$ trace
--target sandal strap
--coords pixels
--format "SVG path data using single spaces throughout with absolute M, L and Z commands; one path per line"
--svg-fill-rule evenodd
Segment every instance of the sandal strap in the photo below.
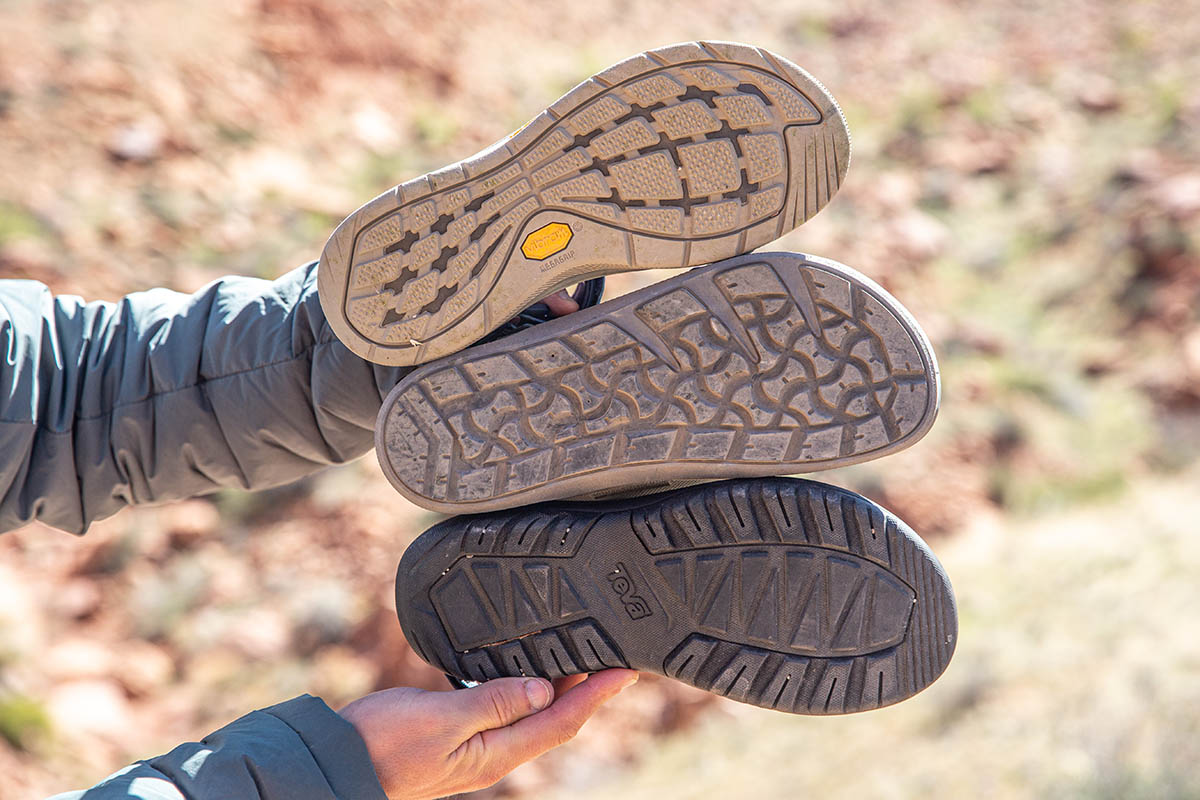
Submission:
M 529 307 L 482 339 L 477 344 L 494 341 L 513 334 L 535 325 L 543 323 L 555 318 L 547 305 L 543 302 L 538 302 Z M 572 296 L 580 310 L 594 306 L 602 300 L 606 280 L 601 276 L 580 283 Z

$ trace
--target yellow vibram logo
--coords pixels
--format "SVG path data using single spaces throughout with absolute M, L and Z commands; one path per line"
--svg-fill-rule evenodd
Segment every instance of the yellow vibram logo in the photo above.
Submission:
M 521 247 L 522 252 L 528 259 L 541 261 L 560 252 L 567 247 L 573 237 L 573 233 L 570 227 L 563 223 L 554 222 L 543 226 L 527 235 Z

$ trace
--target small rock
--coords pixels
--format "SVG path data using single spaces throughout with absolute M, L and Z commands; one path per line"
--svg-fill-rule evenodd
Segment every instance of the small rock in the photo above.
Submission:
M 86 56 L 73 63 L 69 76 L 69 85 L 93 92 L 101 93 L 128 94 L 136 87 L 136 81 L 125 66 L 111 58 L 98 54 L 90 57 Z
M 46 638 L 42 615 L 35 600 L 36 596 L 32 583 L 19 571 L 0 562 L 0 651 L 10 658 L 19 658 L 37 653 Z
M 117 130 L 110 138 L 108 145 L 109 154 L 116 160 L 143 163 L 151 161 L 158 157 L 161 153 L 165 137 L 165 133 L 161 124 L 151 118 L 127 125 Z
M 311 681 L 317 693 L 332 704 L 346 702 L 368 693 L 374 689 L 379 675 L 379 668 L 370 660 L 357 654 L 348 647 L 337 645 L 321 648 L 313 660 Z
M 1076 99 L 1080 106 L 1086 110 L 1095 113 L 1105 113 L 1117 110 L 1122 103 L 1115 83 L 1106 76 L 1091 74 L 1077 90 Z
M 877 21 L 864 11 L 854 11 L 847 10 L 837 13 L 828 19 L 828 32 L 837 39 L 844 39 L 869 33 L 877 27 Z
M 195 691 L 197 687 L 209 687 L 230 683 L 245 665 L 244 657 L 227 648 L 215 647 L 198 652 L 185 663 L 185 685 L 187 691 Z
M 41 660 L 41 666 L 46 675 L 57 682 L 106 678 L 114 672 L 115 663 L 110 649 L 97 641 L 81 637 L 75 637 L 57 642 L 46 651 Z
M 191 110 L 190 99 L 182 81 L 172 71 L 162 70 L 143 77 L 145 81 L 144 88 L 153 99 L 158 111 L 170 122 L 188 123 Z
M 67 580 L 53 595 L 52 606 L 57 615 L 76 620 L 87 618 L 96 613 L 102 603 L 102 593 L 96 581 L 86 577 L 75 577 Z
M 893 220 L 890 225 L 895 241 L 896 246 L 903 254 L 918 260 L 929 260 L 942 253 L 949 239 L 949 233 L 945 225 L 935 218 L 923 212 L 913 209 Z
M 221 515 L 216 506 L 208 500 L 193 499 L 166 506 L 160 510 L 160 521 L 166 533 L 173 549 L 185 549 L 204 539 L 214 536 L 221 523 Z
M 1200 212 L 1200 173 L 1184 173 L 1167 178 L 1155 188 L 1154 193 L 1158 205 L 1169 214 L 1178 219 L 1186 219 Z
M 356 136 L 362 144 L 377 152 L 382 152 L 395 147 L 399 142 L 400 136 L 389 114 L 376 105 L 367 105 L 352 114 L 350 121 Z
M 965 174 L 990 174 L 1006 171 L 1013 160 L 1013 150 L 1007 142 L 996 138 L 984 138 L 980 139 L 951 139 L 944 144 L 938 158 L 941 163 Z
M 287 621 L 282 613 L 268 608 L 256 608 L 238 617 L 232 624 L 233 629 L 227 639 L 230 645 L 250 658 L 262 660 L 276 658 L 283 655 L 289 646 L 291 635 Z
M 555 777 L 547 764 L 531 761 L 520 765 L 506 776 L 498 786 L 506 795 L 519 797 L 524 796 L 532 797 L 548 794 L 554 787 Z
M 1053 141 L 1045 144 L 1035 150 L 1035 169 L 1041 184 L 1061 191 L 1074 185 L 1077 172 L 1077 150 L 1064 142 Z
M 113 660 L 119 664 L 117 678 L 128 693 L 135 696 L 147 695 L 169 684 L 175 673 L 175 662 L 165 649 L 148 642 L 137 639 L 125 641 Z
M 236 177 L 237 191 L 240 195 L 256 200 L 263 195 L 276 192 L 287 197 L 298 197 L 308 192 L 313 184 L 310 166 L 291 151 L 281 148 L 272 148 L 263 146 L 238 154 L 231 165 Z
M 47 239 L 31 238 L 18 234 L 0 244 L 0 276 L 6 279 L 31 279 L 45 284 L 55 293 L 66 293 L 78 289 L 77 277 L 79 273 L 77 265 L 64 258 L 60 250 Z
M 1192 329 L 1183 339 L 1183 347 L 1184 361 L 1189 373 L 1194 376 L 1200 378 L 1200 326 Z
M 96 736 L 109 741 L 119 741 L 132 734 L 133 720 L 130 706 L 121 687 L 114 680 L 80 680 L 60 684 L 52 689 L 49 695 L 47 706 L 56 730 L 73 738 Z
M 920 186 L 915 176 L 911 172 L 889 171 L 880 174 L 874 184 L 874 194 L 876 199 L 885 210 L 896 211 L 909 208 L 915 204 L 920 194 Z
M 1157 179 L 1164 173 L 1164 166 L 1162 157 L 1157 151 L 1149 148 L 1136 148 L 1129 153 L 1115 172 L 1115 176 L 1122 180 L 1134 182 L 1149 182 Z
M 110 574 L 118 572 L 136 555 L 136 544 L 131 537 L 123 535 L 114 535 L 106 536 L 89 534 L 78 547 L 75 563 L 74 573 L 81 576 Z
M 260 589 L 256 581 L 259 575 L 246 559 L 225 549 L 205 546 L 204 553 L 206 563 L 211 571 L 210 593 L 211 602 L 215 604 L 242 604 L 260 600 L 259 593 Z
M 976 324 L 972 321 L 965 321 L 959 323 L 954 329 L 950 340 L 956 347 L 993 357 L 1002 355 L 1007 349 L 1003 339 L 983 325 Z
M 340 642 L 348 636 L 356 619 L 356 604 L 354 595 L 348 588 L 333 581 L 313 582 L 304 594 L 293 599 L 291 611 L 294 624 L 293 646 L 299 653 L 310 654 L 325 645 Z

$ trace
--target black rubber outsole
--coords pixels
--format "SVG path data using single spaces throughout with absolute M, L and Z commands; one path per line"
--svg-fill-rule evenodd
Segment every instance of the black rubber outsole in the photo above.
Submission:
M 620 666 L 658 673 L 742 702 L 799 714 L 841 714 L 878 708 L 904 700 L 930 685 L 947 667 L 957 640 L 957 617 L 951 584 L 935 557 L 911 529 L 883 508 L 854 493 L 815 482 L 789 478 L 764 478 L 711 483 L 635 499 L 590 503 L 548 503 L 514 511 L 450 518 L 421 535 L 403 556 L 397 575 L 397 607 L 403 631 L 419 656 L 451 676 L 475 682 L 503 676 L 536 675 L 551 678 Z

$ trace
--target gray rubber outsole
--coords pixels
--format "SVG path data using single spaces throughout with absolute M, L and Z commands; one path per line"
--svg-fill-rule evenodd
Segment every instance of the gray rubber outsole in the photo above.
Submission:
M 475 513 L 650 484 L 679 481 L 794 474 L 840 467 L 896 452 L 921 438 L 935 422 L 941 388 L 931 344 L 901 304 L 866 277 L 834 261 L 790 253 L 755 253 L 696 269 L 624 296 L 442 359 L 408 373 L 387 396 L 377 422 L 376 449 L 386 477 L 411 502 L 443 513 Z
M 713 483 L 621 502 L 544 504 L 510 512 L 452 518 L 425 532 L 404 554 L 397 573 L 396 604 L 406 638 L 423 659 L 455 678 L 478 682 L 502 676 L 536 675 L 549 678 L 625 666 L 661 674 L 746 703 L 801 714 L 840 714 L 882 707 L 906 699 L 932 683 L 948 665 L 958 639 L 954 594 L 941 565 L 916 534 L 888 511 L 851 492 L 802 479 L 770 478 Z
M 365 204 L 335 229 L 320 258 L 319 289 L 324 312 L 338 337 L 358 355 L 380 364 L 409 365 L 427 362 L 470 345 L 538 299 L 579 280 L 629 269 L 681 267 L 716 262 L 773 241 L 817 212 L 828 202 L 844 178 L 850 157 L 849 135 L 837 103 L 822 85 L 793 63 L 759 48 L 723 42 L 696 42 L 655 49 L 617 64 L 575 87 L 513 136 L 474 157 L 400 185 Z

